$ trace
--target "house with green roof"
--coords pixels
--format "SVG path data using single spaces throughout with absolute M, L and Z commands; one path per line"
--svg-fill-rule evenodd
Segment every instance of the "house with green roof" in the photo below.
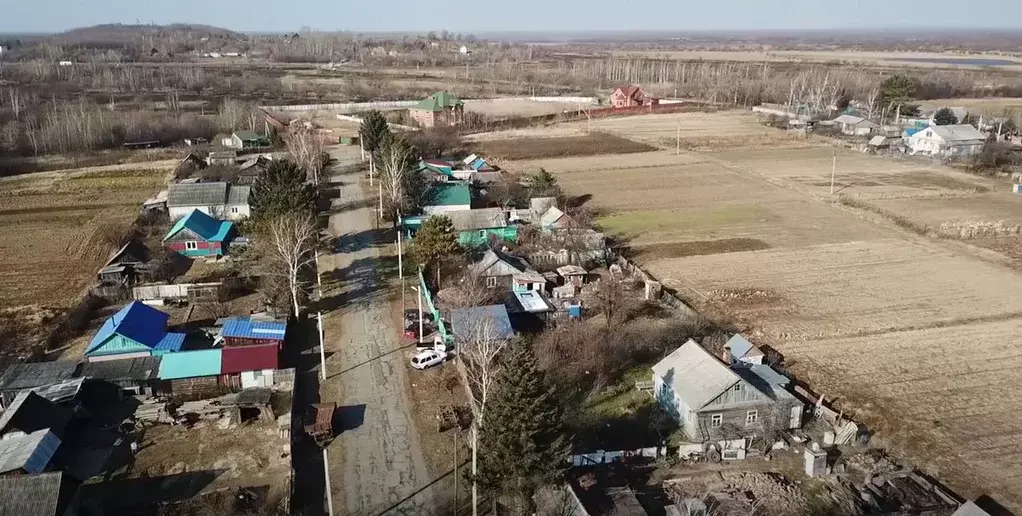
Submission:
M 233 222 L 216 219 L 198 209 L 194 209 L 184 217 L 178 220 L 163 239 L 164 246 L 187 257 L 218 257 L 227 254 L 229 244 L 235 235 L 235 228 Z
M 264 147 L 268 147 L 271 143 L 268 137 L 260 135 L 252 131 L 246 130 L 242 130 L 233 132 L 229 139 L 230 144 L 225 146 L 237 149 L 243 149 Z
M 454 182 L 434 183 L 426 193 L 421 203 L 423 212 L 428 215 L 433 214 L 467 210 L 471 210 L 471 192 L 467 183 Z
M 410 109 L 411 116 L 421 127 L 442 127 L 460 125 L 464 120 L 464 103 L 449 91 L 437 91 Z

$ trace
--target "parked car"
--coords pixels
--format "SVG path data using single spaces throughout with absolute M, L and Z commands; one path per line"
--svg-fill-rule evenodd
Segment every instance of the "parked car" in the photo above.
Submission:
M 411 360 L 411 366 L 416 369 L 423 370 L 442 363 L 446 360 L 446 354 L 431 349 L 418 352 Z
M 404 319 L 406 324 L 413 322 L 417 323 L 419 319 L 419 313 L 417 309 L 408 309 L 404 311 Z M 428 312 L 423 312 L 422 314 L 424 322 L 432 322 L 433 318 L 432 314 Z
M 406 324 L 404 333 L 405 337 L 412 339 L 419 339 L 419 327 L 418 322 L 412 322 Z M 423 331 L 427 336 L 434 331 L 432 324 L 424 322 L 423 327 Z

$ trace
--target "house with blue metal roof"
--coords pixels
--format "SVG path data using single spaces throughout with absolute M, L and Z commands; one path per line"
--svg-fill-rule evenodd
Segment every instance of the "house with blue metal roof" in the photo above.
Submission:
M 165 331 L 170 315 L 137 301 L 133 301 L 106 320 L 104 324 L 90 342 L 84 353 L 89 361 L 162 355 L 180 350 L 184 342 L 185 335 L 181 333 L 173 333 Z
M 233 317 L 225 319 L 217 340 L 222 341 L 225 347 L 256 346 L 275 344 L 281 349 L 284 341 L 287 329 L 287 323 L 283 321 L 250 317 Z
M 227 254 L 229 244 L 235 235 L 235 227 L 231 221 L 219 220 L 197 209 L 194 209 L 185 216 L 178 220 L 163 239 L 164 246 L 185 256 L 194 257 L 217 257 Z

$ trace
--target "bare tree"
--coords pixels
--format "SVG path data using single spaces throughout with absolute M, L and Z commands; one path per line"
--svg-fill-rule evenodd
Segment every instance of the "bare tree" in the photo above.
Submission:
M 385 198 L 390 205 L 386 208 L 386 213 L 396 213 L 396 211 L 403 211 L 409 207 L 408 191 L 409 175 L 414 173 L 412 168 L 418 160 L 416 149 L 401 138 L 392 137 L 386 138 L 378 154 L 379 174 L 378 178 L 381 183 Z
M 625 306 L 625 294 L 623 285 L 621 280 L 610 275 L 600 279 L 595 293 L 597 303 L 606 318 L 606 327 L 608 331 L 613 331 L 621 320 Z
M 473 412 L 472 439 L 472 474 L 476 475 L 478 471 L 478 444 L 479 428 L 484 424 L 486 404 L 489 395 L 494 389 L 499 370 L 499 356 L 511 340 L 504 334 L 504 329 L 498 327 L 494 319 L 487 317 L 478 317 L 461 329 L 461 333 L 455 335 L 459 354 L 464 361 L 469 385 L 470 403 Z M 478 502 L 478 485 L 473 481 L 472 492 L 473 515 L 477 514 Z
M 306 171 L 307 179 L 318 185 L 324 162 L 323 158 L 324 148 L 321 138 L 310 129 L 300 129 L 291 133 L 287 141 L 287 146 L 293 160 Z
M 301 301 L 307 293 L 311 282 L 306 277 L 309 267 L 315 262 L 315 248 L 317 233 L 312 216 L 307 214 L 288 213 L 269 221 L 269 240 L 271 268 L 286 277 L 294 317 L 298 317 L 301 308 Z

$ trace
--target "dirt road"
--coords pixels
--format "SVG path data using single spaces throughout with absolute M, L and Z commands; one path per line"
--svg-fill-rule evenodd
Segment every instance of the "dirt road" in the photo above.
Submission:
M 327 327 L 327 379 L 320 388 L 324 400 L 339 402 L 341 426 L 340 433 L 329 448 L 330 469 L 335 514 L 359 515 L 400 514 L 431 514 L 435 512 L 433 498 L 427 487 L 431 481 L 420 449 L 408 391 L 406 352 L 389 315 L 388 299 L 379 275 L 385 266 L 375 243 L 379 233 L 374 229 L 374 214 L 358 185 L 358 173 L 342 172 L 330 179 L 337 188 L 330 215 L 328 230 L 336 240 L 333 254 L 320 267 L 333 269 L 332 279 L 340 284 L 340 292 L 332 303 L 336 308 Z M 338 161 L 337 171 L 358 161 L 358 150 L 340 147 L 331 152 Z

